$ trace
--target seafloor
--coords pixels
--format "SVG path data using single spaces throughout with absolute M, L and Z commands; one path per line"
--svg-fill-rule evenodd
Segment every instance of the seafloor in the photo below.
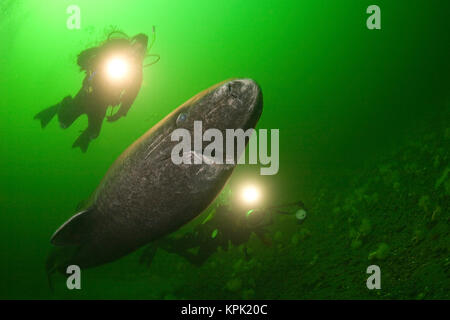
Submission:
M 450 114 L 448 109 L 443 115 L 436 116 L 431 125 L 419 129 L 410 135 L 405 144 L 401 145 L 375 165 L 371 165 L 357 175 L 349 175 L 348 180 L 327 178 L 310 204 L 308 218 L 299 226 L 293 216 L 280 216 L 269 230 L 274 245 L 267 247 L 254 236 L 247 245 L 250 258 L 245 258 L 242 246 L 229 248 L 227 252 L 220 250 L 201 267 L 192 266 L 183 258 L 159 250 L 150 268 L 138 264 L 142 250 L 112 264 L 84 273 L 84 289 L 79 292 L 57 291 L 55 297 L 76 297 L 156 299 L 385 299 L 448 299 L 450 286 L 449 232 L 450 158 L 450 128 L 447 120 Z M 374 264 L 381 268 L 381 290 L 367 290 L 367 267 Z M 116 270 L 135 270 L 121 273 Z

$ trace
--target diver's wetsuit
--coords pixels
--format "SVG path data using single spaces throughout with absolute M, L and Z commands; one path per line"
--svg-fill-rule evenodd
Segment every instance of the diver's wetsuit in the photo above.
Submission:
M 266 236 L 266 227 L 273 223 L 273 214 L 291 214 L 291 212 L 279 209 L 286 207 L 304 208 L 303 202 L 299 201 L 294 203 L 285 205 L 262 209 L 253 210 L 248 215 L 245 212 L 232 210 L 228 205 L 224 205 L 218 206 L 214 215 L 211 219 L 202 224 L 197 225 L 192 232 L 188 232 L 180 238 L 167 237 L 156 241 L 148 246 L 144 251 L 141 257 L 141 262 L 150 265 L 158 247 L 170 253 L 175 253 L 185 258 L 191 263 L 195 265 L 200 266 L 220 247 L 227 252 L 230 241 L 235 247 L 247 243 L 254 232 L 262 242 L 267 245 L 271 245 L 271 241 Z M 248 256 L 245 246 L 244 253 Z
M 146 35 L 141 34 L 133 38 L 136 41 L 125 39 L 110 39 L 100 46 L 87 49 L 79 54 L 77 62 L 81 69 L 86 72 L 82 87 L 75 97 L 67 96 L 59 103 L 38 113 L 34 118 L 41 121 L 43 129 L 57 113 L 61 128 L 68 128 L 82 113 L 88 115 L 88 126 L 77 139 L 72 147 L 79 147 L 84 153 L 87 149 L 90 141 L 98 136 L 108 107 L 121 105 L 117 113 L 107 118 L 109 122 L 114 121 L 127 114 L 139 91 L 142 83 L 143 65 L 148 40 Z M 104 65 L 106 60 L 116 56 L 126 57 L 129 67 L 127 77 L 115 82 L 108 78 Z
M 158 247 L 168 252 L 177 254 L 184 257 L 191 263 L 198 266 L 201 265 L 220 247 L 227 252 L 230 240 L 235 245 L 239 245 L 248 241 L 253 230 L 248 228 L 229 216 L 235 214 L 227 205 L 222 205 L 217 208 L 213 218 L 202 224 L 197 225 L 192 232 L 188 232 L 180 238 L 167 237 L 156 241 L 148 246 L 145 250 L 141 258 L 142 263 L 150 264 Z

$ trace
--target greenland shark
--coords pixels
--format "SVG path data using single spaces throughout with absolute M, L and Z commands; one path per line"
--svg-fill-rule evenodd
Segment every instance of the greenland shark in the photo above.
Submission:
M 172 149 L 179 142 L 171 140 L 171 133 L 178 128 L 183 128 L 193 133 L 195 121 L 202 121 L 203 130 L 218 129 L 225 135 L 226 129 L 245 130 L 254 128 L 258 121 L 262 112 L 262 93 L 260 87 L 252 79 L 235 79 L 222 82 L 196 95 L 174 110 L 126 149 L 112 165 L 81 211 L 75 214 L 59 227 L 51 238 L 52 249 L 48 257 L 46 266 L 48 275 L 58 270 L 64 273 L 68 265 L 77 265 L 81 268 L 93 267 L 114 261 L 126 255 L 156 239 L 174 231 L 200 214 L 216 197 L 228 180 L 237 162 L 231 163 L 217 163 L 213 161 L 204 161 L 200 164 L 175 164 L 171 158 Z M 203 157 L 194 150 L 184 156 Z

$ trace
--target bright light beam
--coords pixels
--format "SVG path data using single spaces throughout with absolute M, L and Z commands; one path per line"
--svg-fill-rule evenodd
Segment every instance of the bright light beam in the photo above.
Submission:
M 256 187 L 252 186 L 246 186 L 242 191 L 242 192 L 241 196 L 243 201 L 248 204 L 253 204 L 258 201 L 260 197 L 260 193 L 258 189 Z
M 106 68 L 108 76 L 113 80 L 117 80 L 121 79 L 127 74 L 128 70 L 128 65 L 124 59 L 122 58 L 117 57 L 110 59 L 107 63 L 107 64 Z

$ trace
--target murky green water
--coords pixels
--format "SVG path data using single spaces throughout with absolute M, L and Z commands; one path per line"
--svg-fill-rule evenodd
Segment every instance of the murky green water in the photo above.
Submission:
M 367 30 L 366 25 L 368 3 L 357 1 L 128 1 L 2 0 L 0 7 L 1 132 L 0 149 L 0 298 L 216 298 L 283 298 L 294 299 L 317 298 L 449 298 L 449 177 L 444 175 L 450 158 L 449 36 L 448 5 L 440 2 L 380 1 L 382 30 Z M 83 290 L 68 291 L 61 276 L 53 296 L 48 288 L 44 265 L 50 246 L 49 238 L 58 226 L 73 214 L 78 203 L 89 196 L 114 160 L 125 148 L 176 107 L 198 92 L 218 82 L 233 77 L 251 77 L 260 83 L 264 96 L 264 109 L 258 128 L 280 128 L 280 170 L 276 176 L 259 176 L 259 166 L 239 166 L 230 180 L 232 187 L 250 178 L 264 186 L 266 201 L 276 204 L 302 199 L 310 210 L 308 220 L 300 226 L 288 218 L 277 219 L 269 234 L 274 242 L 269 248 L 253 237 L 248 245 L 252 250 L 251 260 L 245 260 L 239 247 L 215 254 L 202 267 L 194 267 L 178 256 L 159 250 L 150 269 L 138 263 L 140 251 L 115 262 L 83 272 Z M 93 141 L 86 155 L 70 146 L 87 124 L 85 116 L 63 132 L 55 119 L 44 131 L 32 117 L 39 111 L 78 91 L 83 77 L 76 64 L 76 56 L 80 51 L 103 40 L 109 29 L 116 27 L 130 34 L 150 33 L 155 24 L 158 38 L 151 52 L 160 54 L 162 60 L 145 71 L 142 89 L 127 117 L 117 122 L 104 124 L 100 137 Z M 382 289 L 370 291 L 366 286 L 366 267 L 375 262 L 368 258 L 383 242 L 389 246 L 389 253 L 376 261 L 382 271 Z M 76 3 L 81 9 L 81 30 L 68 30 L 66 7 Z

